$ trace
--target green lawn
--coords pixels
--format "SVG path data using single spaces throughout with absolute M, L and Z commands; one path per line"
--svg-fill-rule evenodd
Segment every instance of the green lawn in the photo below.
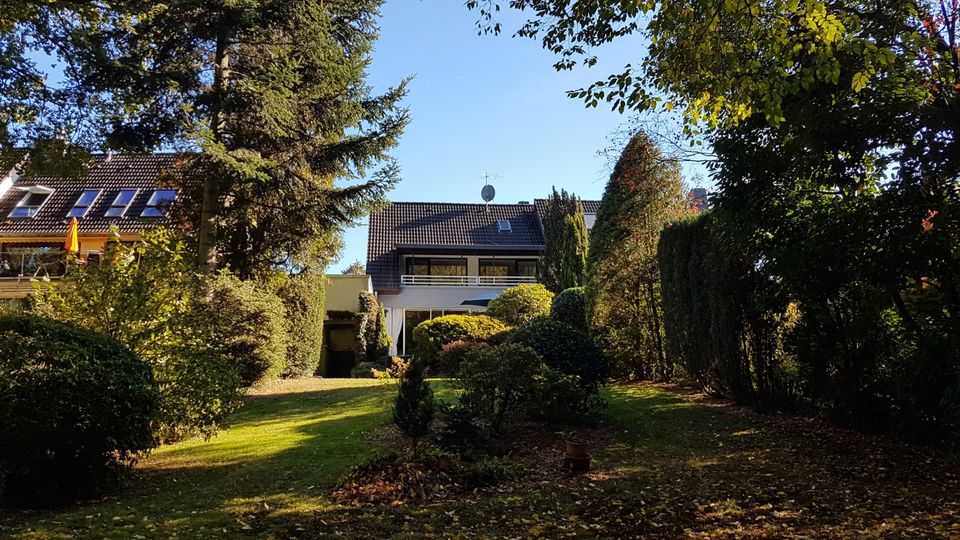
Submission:
M 286 382 L 251 398 L 227 431 L 208 441 L 190 441 L 161 449 L 140 465 L 128 488 L 111 499 L 52 514 L 9 514 L 0 519 L 0 535 L 15 538 L 160 538 L 255 537 L 278 538 L 331 536 L 416 538 L 433 536 L 558 537 L 575 534 L 590 537 L 830 538 L 960 536 L 960 464 L 951 456 L 825 425 L 817 420 L 774 416 L 759 417 L 738 408 L 697 401 L 651 386 L 614 386 L 608 389 L 609 407 L 608 445 L 595 454 L 595 471 L 579 477 L 561 472 L 559 458 L 545 457 L 541 479 L 481 491 L 467 498 L 434 504 L 345 508 L 333 504 L 327 495 L 344 470 L 384 450 L 366 441 L 371 431 L 388 421 L 393 389 L 371 380 L 318 380 Z

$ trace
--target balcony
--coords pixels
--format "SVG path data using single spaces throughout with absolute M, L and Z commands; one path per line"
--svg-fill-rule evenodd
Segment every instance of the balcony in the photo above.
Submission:
M 533 276 L 460 276 L 438 275 L 401 275 L 401 287 L 474 287 L 505 288 L 523 284 L 536 283 L 537 279 Z
M 28 281 L 35 279 L 51 279 L 63 277 L 66 267 L 66 254 L 61 251 L 25 251 L 23 252 L 14 252 L 0 253 L 0 280 Z

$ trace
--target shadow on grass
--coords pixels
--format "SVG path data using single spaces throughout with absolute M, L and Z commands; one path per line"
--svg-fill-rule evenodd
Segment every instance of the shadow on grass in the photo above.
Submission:
M 123 490 L 107 500 L 54 513 L 22 514 L 15 524 L 8 515 L 5 528 L 0 528 L 0 538 L 9 533 L 14 538 L 102 537 L 113 538 L 186 536 L 191 537 L 215 537 L 252 530 L 242 516 L 268 511 L 306 511 L 328 505 L 326 496 L 344 471 L 382 451 L 365 442 L 365 435 L 388 420 L 393 388 L 366 386 L 250 398 L 244 408 L 233 417 L 230 428 L 209 440 L 192 440 L 160 449 L 137 468 Z
M 703 405 L 646 385 L 607 388 L 612 442 L 595 454 L 596 471 L 586 476 L 561 475 L 538 486 L 510 486 L 482 491 L 469 498 L 425 506 L 374 506 L 355 509 L 332 505 L 327 495 L 343 471 L 381 451 L 366 442 L 367 433 L 388 421 L 391 392 L 375 386 L 256 397 L 236 417 L 230 430 L 209 442 L 191 441 L 158 452 L 139 471 L 141 480 L 119 498 L 29 522 L 9 531 L 16 538 L 106 537 L 115 538 L 179 536 L 193 538 L 251 537 L 306 538 L 333 536 L 364 538 L 484 535 L 497 537 L 558 536 L 674 538 L 686 537 L 745 538 L 903 536 L 949 536 L 960 531 L 956 515 L 960 510 L 960 468 L 953 457 L 800 419 L 753 415 L 734 408 Z

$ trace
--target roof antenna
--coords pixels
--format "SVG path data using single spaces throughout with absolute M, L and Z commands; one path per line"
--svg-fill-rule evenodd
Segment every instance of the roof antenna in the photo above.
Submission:
M 489 203 L 493 201 L 496 193 L 494 187 L 488 183 L 490 180 L 498 178 L 498 175 L 494 175 L 484 172 L 483 175 L 485 184 L 481 191 L 481 196 L 485 203 L 485 210 L 489 213 Z

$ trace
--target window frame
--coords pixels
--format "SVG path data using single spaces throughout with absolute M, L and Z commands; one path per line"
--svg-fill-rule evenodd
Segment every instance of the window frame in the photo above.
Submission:
M 80 195 L 74 203 L 74 204 L 67 213 L 66 218 L 84 218 L 89 212 L 92 207 L 96 204 L 103 192 L 103 189 L 86 189 L 82 190 Z M 85 206 L 80 206 L 80 202 L 86 193 L 95 193 L 93 199 Z M 83 209 L 82 213 L 78 215 L 74 215 L 74 212 L 79 209 Z
M 55 190 L 43 191 L 38 191 L 28 190 L 17 203 L 8 215 L 8 219 L 34 219 L 49 201 Z M 44 200 L 39 205 L 27 205 L 28 199 L 35 196 L 45 196 Z M 28 209 L 28 215 L 15 215 L 20 209 Z M 29 213 L 29 209 L 33 209 L 33 213 Z
M 140 191 L 140 189 L 120 189 L 107 209 L 104 214 L 104 218 L 124 218 L 138 195 Z M 121 195 L 126 192 L 132 192 L 129 202 L 125 205 L 118 205 L 117 202 Z M 111 211 L 117 209 L 121 209 L 120 215 L 111 215 Z
M 405 271 L 405 275 L 421 275 L 432 276 L 436 275 L 453 276 L 467 276 L 469 268 L 468 262 L 466 257 L 433 257 L 411 256 L 406 258 Z M 433 274 L 434 261 L 444 261 L 443 266 L 460 266 L 464 269 L 462 274 Z M 414 274 L 412 270 L 414 266 L 425 266 L 427 267 L 427 274 Z
M 161 208 L 160 205 L 165 203 L 172 204 L 177 198 L 179 194 L 177 189 L 154 189 L 146 205 L 142 211 L 139 217 L 152 218 L 166 218 L 168 208 Z M 156 201 L 157 196 L 163 192 L 169 192 L 173 194 L 173 198 Z M 146 214 L 151 211 L 160 213 L 156 215 L 148 215 Z

